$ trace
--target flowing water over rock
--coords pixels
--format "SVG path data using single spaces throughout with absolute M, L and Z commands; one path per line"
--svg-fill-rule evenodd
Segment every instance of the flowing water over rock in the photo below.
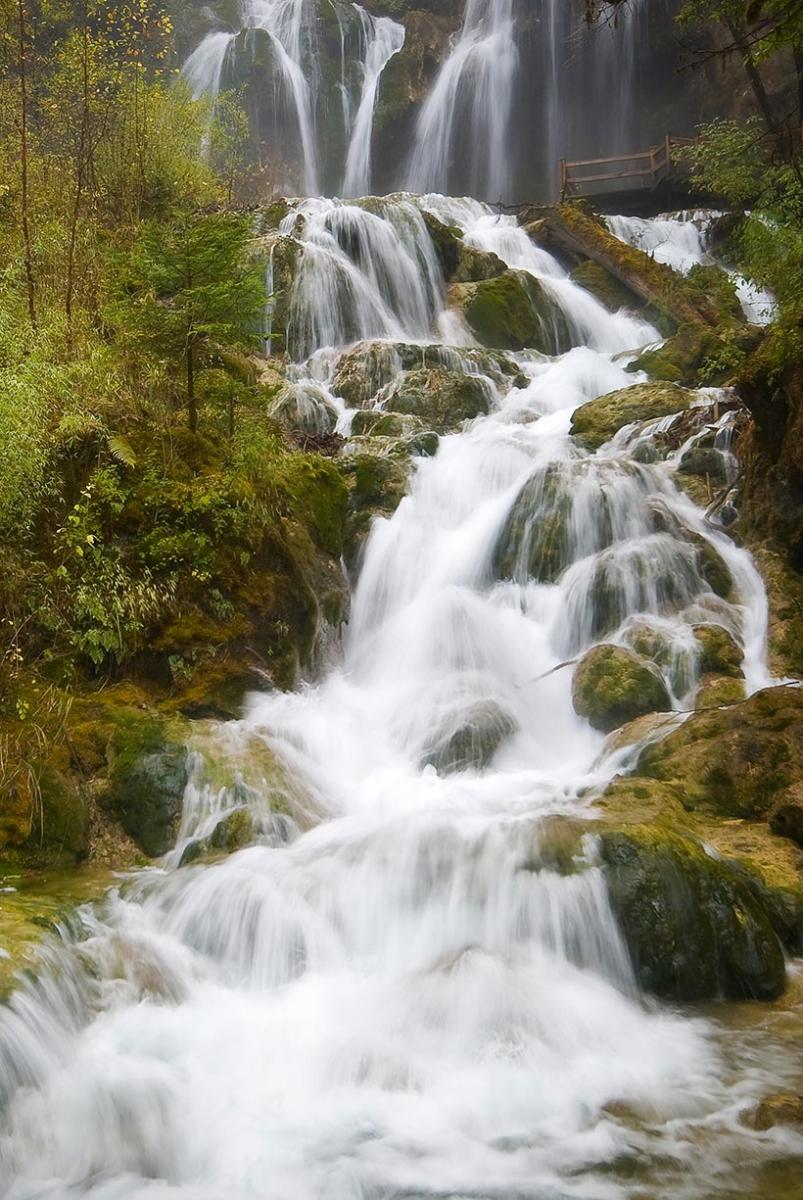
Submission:
M 637 381 L 624 366 L 657 332 L 633 314 L 607 312 L 516 226 L 475 202 L 402 196 L 353 204 L 306 200 L 288 214 L 278 236 L 299 243 L 287 321 L 296 381 L 330 407 L 342 432 L 367 414 L 391 416 L 406 382 L 444 372 L 479 382 L 483 405 L 474 419 L 443 425 L 437 453 L 415 458 L 409 491 L 392 516 L 376 520 L 356 562 L 352 613 L 338 661 L 296 693 L 255 695 L 242 721 L 219 729 L 220 753 L 243 765 L 235 785 L 215 779 L 214 746 L 195 751 L 178 847 L 163 863 L 126 881 L 55 941 L 41 970 L 0 1013 L 0 1185 L 13 1200 L 32 1197 L 354 1200 L 404 1198 L 579 1200 L 764 1195 L 745 1164 L 772 1164 L 801 1148 L 794 1134 L 752 1132 L 738 1119 L 768 1088 L 794 1084 L 797 1068 L 778 1031 L 761 1026 L 726 1032 L 716 1019 L 683 1015 L 641 996 L 610 904 L 593 834 L 565 861 L 550 838 L 555 819 L 593 817 L 590 796 L 622 763 L 572 705 L 572 676 L 579 655 L 602 639 L 627 648 L 645 627 L 672 649 L 656 663 L 679 721 L 697 682 L 693 626 L 720 625 L 734 635 L 749 691 L 765 685 L 766 597 L 748 555 L 710 525 L 672 481 L 678 457 L 646 453 L 675 417 L 627 428 L 592 452 L 569 433 L 576 408 Z M 461 229 L 467 247 L 522 275 L 550 321 L 559 314 L 569 346 L 560 355 L 482 350 L 457 312 L 446 312 L 443 276 L 430 230 L 432 217 Z M 215 862 L 176 865 L 235 813 L 246 814 L 253 844 Z M 260 743 L 278 756 L 291 783 L 278 813 L 251 758 Z

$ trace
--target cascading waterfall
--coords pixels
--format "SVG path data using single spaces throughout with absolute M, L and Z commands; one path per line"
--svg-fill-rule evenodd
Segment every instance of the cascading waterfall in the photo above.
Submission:
M 409 170 L 409 185 L 413 190 L 447 192 L 453 189 L 458 178 L 460 189 L 488 200 L 509 196 L 510 179 L 507 134 L 512 110 L 514 81 L 518 60 L 512 0 L 467 0 L 461 31 L 422 110 L 416 132 L 416 139 Z
M 288 216 L 282 234 L 302 241 L 293 303 L 295 373 L 330 397 L 346 430 L 353 414 L 337 391 L 344 356 L 364 353 L 367 403 L 380 408 L 408 358 L 482 375 L 493 398 L 492 411 L 442 439 L 436 455 L 418 460 L 409 493 L 392 518 L 377 520 L 365 547 L 340 661 L 314 687 L 254 697 L 243 719 L 218 730 L 218 752 L 241 763 L 237 784 L 222 789 L 196 746 L 178 848 L 161 869 L 142 871 L 78 917 L 0 1013 L 0 1188 L 6 1196 L 127 1200 L 270 1196 L 278 1200 L 378 1200 L 392 1196 L 607 1200 L 658 1194 L 703 1200 L 715 1175 L 723 1195 L 737 1196 L 747 1131 L 735 1117 L 773 1079 L 794 1078 L 794 1064 L 769 1036 L 760 1044 L 644 1002 L 638 992 L 589 836 L 569 871 L 558 871 L 549 845 L 553 820 L 592 815 L 586 795 L 613 775 L 618 760 L 572 708 L 570 655 L 601 639 L 627 644 L 637 622 L 663 636 L 673 651 L 663 668 L 679 711 L 697 683 L 690 626 L 724 624 L 742 645 L 747 687 L 765 685 L 765 594 L 748 555 L 715 531 L 672 481 L 673 465 L 639 453 L 652 430 L 631 427 L 590 455 L 568 435 L 573 409 L 635 379 L 623 369 L 635 349 L 659 335 L 639 318 L 606 312 L 516 226 L 479 203 L 426 195 L 354 204 L 308 199 Z M 573 334 L 574 346 L 558 357 L 519 353 L 512 382 L 463 334 L 448 343 L 443 283 L 424 211 L 460 226 L 465 240 L 548 285 Z M 222 861 L 177 868 L 185 850 L 234 810 L 254 815 L 256 843 Z M 248 756 L 253 745 L 271 748 L 294 781 L 286 816 L 274 817 Z M 721 556 L 735 581 L 736 600 L 712 593 L 692 550 L 702 540 Z M 557 560 L 542 539 L 545 514 L 563 514 Z M 751 1154 L 770 1158 L 785 1151 L 781 1143 L 752 1135 Z M 481 763 L 474 752 L 490 735 L 494 744 Z
M 606 218 L 610 231 L 621 240 L 647 253 L 657 261 L 668 265 L 680 273 L 687 274 L 694 266 L 710 264 L 715 260 L 708 249 L 712 223 L 722 214 L 707 210 L 675 214 L 663 214 L 649 220 L 637 217 L 613 216 Z M 769 292 L 737 271 L 727 270 L 728 274 L 735 286 L 738 299 L 748 322 L 761 325 L 770 324 L 776 313 L 775 299 Z
M 240 55 L 252 65 L 259 63 L 264 67 L 266 56 L 272 64 L 273 116 L 279 145 L 296 134 L 300 140 L 304 190 L 307 195 L 318 195 L 322 179 L 321 137 L 333 138 L 326 111 L 330 99 L 325 91 L 318 13 L 313 0 L 241 0 L 240 33 L 210 32 L 188 59 L 182 70 L 195 98 L 206 95 L 215 101 Z M 371 189 L 371 149 L 377 90 L 384 68 L 404 44 L 405 28 L 387 17 L 376 17 L 349 0 L 332 0 L 331 11 L 338 30 L 340 45 L 340 93 L 343 137 L 346 150 L 342 188 L 346 195 L 364 194 Z M 289 122 L 283 118 L 285 106 L 289 109 Z M 267 49 L 258 39 L 267 39 Z

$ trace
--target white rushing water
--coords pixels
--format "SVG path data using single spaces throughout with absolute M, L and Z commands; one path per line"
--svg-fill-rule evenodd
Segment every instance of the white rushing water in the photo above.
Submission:
M 322 180 L 321 141 L 335 138 L 330 122 L 324 120 L 327 103 L 324 81 L 326 69 L 316 6 L 308 0 L 239 0 L 240 34 L 210 31 L 185 63 L 182 72 L 195 98 L 205 95 L 215 102 L 225 81 L 227 66 L 234 65 L 238 80 L 248 77 L 241 64 L 232 63 L 240 42 L 246 62 L 264 64 L 265 51 L 256 39 L 267 38 L 273 67 L 274 116 L 281 142 L 299 138 L 305 194 L 317 195 Z M 405 39 L 404 26 L 386 17 L 375 17 L 358 4 L 342 0 L 331 0 L 331 14 L 338 29 L 340 48 L 340 92 L 342 119 L 341 133 L 346 149 L 342 189 L 345 195 L 366 194 L 371 188 L 371 151 L 376 98 L 381 76 L 391 58 L 401 50 Z M 280 117 L 286 106 L 289 110 L 289 123 Z
M 461 177 L 471 194 L 491 200 L 508 197 L 510 184 L 510 158 L 507 134 L 512 110 L 514 81 L 518 62 L 518 51 L 514 33 L 513 0 L 467 0 L 462 27 L 420 114 L 409 172 L 409 186 L 415 191 L 449 192 L 457 156 Z
M 686 274 L 696 265 L 709 265 L 715 261 L 709 247 L 711 224 L 722 214 L 708 210 L 674 214 L 666 214 L 648 219 L 637 217 L 613 216 L 606 218 L 610 231 L 621 240 L 647 253 L 657 261 L 668 265 L 678 272 Z M 753 324 L 768 325 L 776 315 L 776 301 L 770 293 L 737 271 L 727 270 L 735 286 L 737 297 L 747 320 Z
M 635 1195 L 710 1198 L 713 1178 L 732 1183 L 731 1164 L 784 1149 L 738 1124 L 738 1113 L 792 1070 L 781 1049 L 720 1038 L 716 1024 L 644 1002 L 636 986 L 589 840 L 570 873 L 559 873 L 549 852 L 551 821 L 590 812 L 586 794 L 616 770 L 602 737 L 573 712 L 572 660 L 600 638 L 624 643 L 645 626 L 672 649 L 664 667 L 677 710 L 687 705 L 696 685 L 692 624 L 722 623 L 742 644 L 747 687 L 764 684 L 765 593 L 748 556 L 710 526 L 673 484 L 674 464 L 640 454 L 650 431 L 628 429 L 591 455 L 568 435 L 572 410 L 589 399 L 635 381 L 624 369 L 631 352 L 658 335 L 637 316 L 608 313 L 515 225 L 474 202 L 427 195 L 356 204 L 307 200 L 287 218 L 284 234 L 298 229 L 303 253 L 292 300 L 297 376 L 348 424 L 352 416 L 336 389 L 342 354 L 363 352 L 375 373 L 367 403 L 380 406 L 410 353 L 485 378 L 491 412 L 442 439 L 436 456 L 417 460 L 409 492 L 392 518 L 376 520 L 363 555 L 341 658 L 322 678 L 295 693 L 254 696 L 244 718 L 217 733 L 218 753 L 239 764 L 237 785 L 212 781 L 197 754 L 177 852 L 120 887 L 49 951 L 52 961 L 0 1013 L 0 1190 L 11 1199 L 168 1200 L 391 1200 L 626 1200 Z M 513 386 L 444 310 L 444 285 L 421 210 L 460 226 L 467 241 L 537 278 L 567 321 L 573 345 L 559 356 L 518 354 Z M 184 847 L 243 805 L 256 817 L 257 843 L 221 862 L 177 868 Z M 272 817 L 254 746 L 277 753 L 292 778 L 291 817 Z M 733 603 L 712 593 L 694 552 L 701 539 L 722 556 L 736 583 Z M 564 516 L 559 563 L 549 561 L 540 539 L 545 515 Z M 473 756 L 489 735 L 497 747 L 481 766 Z

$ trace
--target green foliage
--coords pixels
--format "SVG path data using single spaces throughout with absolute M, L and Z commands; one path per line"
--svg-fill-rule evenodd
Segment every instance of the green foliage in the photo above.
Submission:
M 109 313 L 120 329 L 124 328 L 133 345 L 146 353 L 165 359 L 176 374 L 183 370 L 191 429 L 196 427 L 196 375 L 203 357 L 207 362 L 219 348 L 249 348 L 256 340 L 265 300 L 264 280 L 257 264 L 247 258 L 247 246 L 252 230 L 247 218 L 228 212 L 205 214 L 181 212 L 167 224 L 145 223 L 123 266 L 118 282 L 117 299 Z

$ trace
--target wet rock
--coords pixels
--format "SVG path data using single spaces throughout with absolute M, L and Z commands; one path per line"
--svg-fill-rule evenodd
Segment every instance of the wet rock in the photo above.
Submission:
M 749 1122 L 752 1127 L 759 1131 L 766 1131 L 778 1125 L 794 1126 L 803 1129 L 803 1095 L 796 1093 L 778 1093 L 768 1096 L 758 1104 L 750 1116 Z
M 602 265 L 586 258 L 571 270 L 571 279 L 593 295 L 612 312 L 623 308 L 638 309 L 643 308 L 643 302 Z
M 180 737 L 179 727 L 147 713 L 137 717 L 127 714 L 118 723 L 109 746 L 110 761 L 109 780 L 106 802 L 126 831 L 149 857 L 157 857 L 167 852 L 174 843 L 182 808 L 183 797 L 188 779 L 187 754 L 186 746 Z
M 410 371 L 380 393 L 378 401 L 387 411 L 399 414 L 419 416 L 429 428 L 443 433 L 458 428 L 464 421 L 473 419 L 488 412 L 492 398 L 492 392 L 485 380 L 478 376 L 436 367 L 435 368 Z
M 479 282 L 499 277 L 507 271 L 507 265 L 494 253 L 478 249 L 463 242 L 458 247 L 457 260 L 454 271 L 453 280 L 457 283 Z
M 302 384 L 287 383 L 268 405 L 268 413 L 287 429 L 304 433 L 316 437 L 323 437 L 334 432 L 337 421 L 338 414 L 322 389 L 306 381 Z
M 657 419 L 688 409 L 694 394 L 680 387 L 670 384 L 643 383 L 609 393 L 582 406 L 573 414 L 571 433 L 581 439 L 584 445 L 593 450 L 610 440 L 620 428 L 640 421 Z
M 182 853 L 179 866 L 185 866 L 213 854 L 231 854 L 251 844 L 256 836 L 255 820 L 247 809 L 236 809 L 225 817 L 217 824 L 209 837 L 190 842 Z
M 729 676 L 712 673 L 701 676 L 693 704 L 696 709 L 703 709 L 728 705 L 740 702 L 745 698 L 744 681 Z
M 723 626 L 716 624 L 699 624 L 692 627 L 695 639 L 700 649 L 699 666 L 701 674 L 714 673 L 741 679 L 743 652 L 735 639 Z
M 789 685 L 762 690 L 740 704 L 697 712 L 662 742 L 645 748 L 635 772 L 674 785 L 683 796 L 687 807 L 709 810 L 721 816 L 756 819 L 765 818 L 781 795 L 803 776 L 803 690 Z
M 678 466 L 678 471 L 682 474 L 698 475 L 720 483 L 727 481 L 728 471 L 727 460 L 720 450 L 713 447 L 695 446 L 686 451 L 681 457 Z
M 379 448 L 371 444 L 373 439 L 365 438 L 366 445 L 349 444 L 340 460 L 342 471 L 348 485 L 348 497 L 343 549 L 343 556 L 347 566 L 352 571 L 357 567 L 361 551 L 376 517 L 389 517 L 407 493 L 412 464 L 410 454 L 391 453 L 392 448 L 399 449 L 398 445 Z
M 480 282 L 455 284 L 449 289 L 448 302 L 461 313 L 468 326 L 481 344 L 492 349 L 519 351 L 528 348 L 548 354 L 562 353 L 570 348 L 571 342 L 565 317 L 540 284 L 525 272 L 506 269 L 504 274 Z
M 665 683 L 657 669 L 629 650 L 619 646 L 602 645 L 594 647 L 583 656 L 574 673 L 572 692 L 575 709 L 579 715 L 588 719 L 595 728 L 607 733 L 632 720 L 647 713 L 670 710 L 671 704 Z
M 516 723 L 507 711 L 494 701 L 477 702 L 468 710 L 460 713 L 453 724 L 433 739 L 422 760 L 422 766 L 431 765 L 441 774 L 470 769 L 482 769 L 489 764 L 501 744 L 516 731 Z
M 599 839 L 600 854 L 613 913 L 624 937 L 639 984 L 647 991 L 665 1000 L 696 1001 L 720 997 L 734 999 L 775 999 L 785 990 L 785 967 L 782 947 L 767 913 L 739 870 L 713 856 L 692 839 L 656 825 L 602 832 Z

